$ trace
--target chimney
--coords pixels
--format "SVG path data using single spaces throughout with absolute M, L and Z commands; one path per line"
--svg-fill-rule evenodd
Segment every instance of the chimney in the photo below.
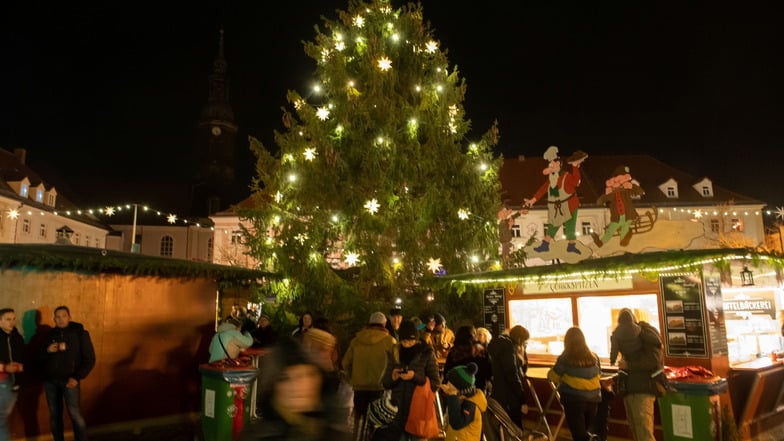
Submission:
M 26 149 L 22 148 L 15 148 L 14 150 L 14 154 L 22 165 L 25 165 L 26 159 Z

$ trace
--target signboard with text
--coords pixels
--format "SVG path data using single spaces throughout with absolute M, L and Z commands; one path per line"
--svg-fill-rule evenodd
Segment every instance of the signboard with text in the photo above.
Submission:
M 491 331 L 493 336 L 499 335 L 505 330 L 506 324 L 506 306 L 504 288 L 496 288 L 494 289 L 486 289 L 484 292 L 483 302 L 484 318 L 484 327 Z
M 684 274 L 684 275 L 660 276 L 664 317 L 664 331 L 663 335 L 668 356 L 704 358 L 708 357 L 708 352 L 704 317 L 703 313 L 704 309 L 702 291 L 702 282 L 700 276 Z
M 712 355 L 728 355 L 728 346 L 726 334 L 726 328 L 720 278 L 718 275 L 704 275 L 705 295 L 705 309 L 707 313 L 708 321 L 708 332 Z

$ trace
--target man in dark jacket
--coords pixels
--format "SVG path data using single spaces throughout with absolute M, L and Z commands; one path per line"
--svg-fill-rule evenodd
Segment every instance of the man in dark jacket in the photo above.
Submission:
M 50 414 L 50 425 L 54 441 L 63 441 L 63 402 L 67 407 L 73 428 L 75 441 L 86 441 L 87 437 L 85 420 L 81 414 L 79 401 L 80 393 L 80 381 L 87 377 L 94 366 L 96 361 L 94 349 L 89 334 L 80 323 L 71 321 L 70 312 L 68 306 L 58 306 L 54 312 L 55 327 L 50 331 L 44 353 L 45 379 L 44 387 Z
M 492 370 L 492 386 L 491 398 L 495 399 L 505 410 L 514 423 L 522 428 L 523 415 L 528 412 L 526 389 L 527 355 L 525 351 L 525 346 L 530 336 L 529 331 L 522 326 L 516 325 L 509 332 L 505 332 L 492 340 L 488 346 L 487 350 Z
M 24 348 L 24 342 L 16 327 L 16 318 L 15 311 L 10 308 L 1 308 L 0 313 L 0 440 L 11 440 L 8 428 L 7 419 L 11 412 L 16 400 L 16 374 L 22 371 L 23 366 L 20 362 Z

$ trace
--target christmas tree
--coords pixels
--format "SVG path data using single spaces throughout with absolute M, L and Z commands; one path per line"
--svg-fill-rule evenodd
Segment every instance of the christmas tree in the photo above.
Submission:
M 487 269 L 497 264 L 499 248 L 496 214 L 500 208 L 498 169 L 502 160 L 492 152 L 499 136 L 495 124 L 479 140 L 466 139 L 471 126 L 463 106 L 466 86 L 423 18 L 422 5 L 408 4 L 397 9 L 386 0 L 361 1 L 349 0 L 348 11 L 338 11 L 338 19 L 323 18 L 324 28 L 315 27 L 315 41 L 305 42 L 305 52 L 316 62 L 314 90 L 306 95 L 291 91 L 286 95 L 290 106 L 283 109 L 283 131 L 275 131 L 275 149 L 268 149 L 255 139 L 251 145 L 257 156 L 256 207 L 242 212 L 253 224 L 247 241 L 254 256 L 269 270 L 284 274 L 294 294 L 311 295 L 310 302 L 331 301 L 340 293 L 377 303 L 412 294 L 442 274 Z

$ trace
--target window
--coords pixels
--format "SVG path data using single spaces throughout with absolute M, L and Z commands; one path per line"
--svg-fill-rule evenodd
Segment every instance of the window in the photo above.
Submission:
M 80 233 L 74 233 L 72 242 L 74 243 L 72 244 L 79 245 L 80 243 Z
M 39 236 L 42 238 L 46 238 L 47 234 L 47 228 L 46 224 L 42 223 L 40 225 L 39 232 Z
M 21 183 L 20 194 L 23 197 L 28 197 L 29 189 L 29 185 L 25 183 L 23 183 L 22 185 Z
M 672 198 L 677 197 L 677 192 L 675 187 L 670 187 L 672 186 L 668 187 L 667 186 L 666 192 L 668 197 Z
M 626 296 L 611 296 L 583 297 L 577 298 L 577 308 L 579 324 L 585 335 L 586 341 L 593 352 L 602 357 L 609 357 L 610 347 L 609 337 L 617 324 L 617 318 L 621 308 L 626 307 L 631 308 L 637 319 L 648 322 L 658 329 L 659 325 L 659 310 L 657 296 L 653 294 L 638 294 Z M 536 335 L 531 330 L 531 336 Z
M 167 235 L 161 238 L 160 249 L 160 256 L 171 257 L 173 253 L 173 238 Z
M 89 247 L 90 245 L 90 239 L 89 235 L 85 235 L 85 246 Z
M 591 222 L 589 222 L 583 221 L 581 225 L 582 225 L 582 234 L 585 235 L 589 235 L 593 232 L 593 228 Z
M 710 220 L 710 224 L 711 232 L 714 233 L 719 233 L 720 231 L 720 223 L 718 219 L 712 219 Z
M 712 195 L 711 190 L 709 186 L 703 186 L 702 189 L 702 195 L 705 196 L 710 196 Z
M 53 192 L 49 192 L 47 196 L 47 200 L 46 204 L 53 207 L 55 206 L 56 196 Z
M 513 225 L 511 231 L 511 237 L 516 238 L 520 238 L 521 236 L 521 230 L 519 225 Z
M 737 232 L 744 232 L 743 223 L 740 219 L 734 218 L 731 221 L 731 225 L 732 231 Z
M 43 203 L 44 190 L 42 188 L 38 188 L 36 192 L 36 201 Z
M 95 246 L 96 248 L 100 248 L 100 240 L 99 238 L 95 238 Z
M 509 301 L 510 327 L 520 324 L 527 328 L 530 332 L 531 338 L 528 343 L 527 352 L 532 353 L 558 355 L 563 351 L 563 335 L 573 324 L 571 298 L 552 298 L 548 299 L 514 300 Z
M 207 242 L 207 261 L 212 263 L 213 259 L 213 255 L 214 249 L 213 238 L 209 238 Z
M 241 244 L 242 242 L 242 234 L 240 230 L 233 230 L 231 233 L 231 244 Z
M 26 234 L 30 234 L 31 228 L 31 224 L 29 219 L 23 219 L 22 230 L 22 232 Z

